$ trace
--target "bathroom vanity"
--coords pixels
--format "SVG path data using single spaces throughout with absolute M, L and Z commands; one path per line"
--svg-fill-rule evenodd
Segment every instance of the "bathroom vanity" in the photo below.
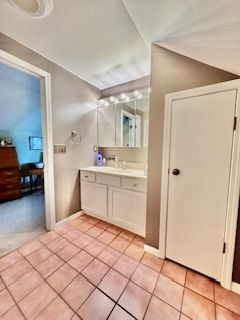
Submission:
M 145 237 L 146 204 L 147 178 L 144 174 L 143 170 L 117 168 L 111 167 L 103 167 L 91 166 L 93 167 L 80 168 L 80 179 L 81 201 L 81 206 L 84 211 L 93 216 L 116 225 Z

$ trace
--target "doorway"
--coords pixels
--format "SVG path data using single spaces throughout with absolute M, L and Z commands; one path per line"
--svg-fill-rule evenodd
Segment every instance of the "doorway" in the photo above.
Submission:
M 140 115 L 132 114 L 122 109 L 121 112 L 121 147 L 140 147 L 141 143 L 141 119 Z
M 184 91 L 172 94 L 166 95 L 165 112 L 164 140 L 160 226 L 160 253 L 161 257 L 170 259 L 217 280 L 225 287 L 231 289 L 233 258 L 238 208 L 239 186 L 239 155 L 240 151 L 239 138 L 239 128 L 236 124 L 236 119 L 239 115 L 239 94 L 240 80 L 236 80 L 223 83 Z
M 18 100 L 23 99 L 27 89 L 31 92 L 32 101 L 24 101 L 22 108 L 27 105 L 30 109 L 22 113 L 17 109 L 17 100 L 15 105 L 16 111 L 12 111 L 11 120 L 17 119 L 16 123 L 4 128 L 9 130 L 0 131 L 1 147 L 0 146 L 2 169 L 2 173 L 8 176 L 1 177 L 1 183 L 6 184 L 6 188 L 13 188 L 12 183 L 9 183 L 9 175 L 8 171 L 14 172 L 14 176 L 11 181 L 14 181 L 14 192 L 2 193 L 3 196 L 0 204 L 0 213 L 5 212 L 1 216 L 0 234 L 2 246 L 0 249 L 0 256 L 31 240 L 36 237 L 39 233 L 54 229 L 55 223 L 55 207 L 54 186 L 53 163 L 52 122 L 51 97 L 50 84 L 50 74 L 32 65 L 5 52 L 0 50 L 0 55 L 1 77 L 5 76 L 3 70 L 12 76 L 5 81 L 5 87 L 7 83 L 11 83 L 6 101 L 19 96 Z M 7 108 L 11 109 L 12 105 L 8 107 L 2 106 L 1 114 L 4 118 L 4 112 Z M 20 89 L 22 85 L 28 85 L 24 87 L 25 93 Z M 31 112 L 35 120 L 30 120 Z M 4 161 L 10 163 L 5 165 Z M 19 113 L 19 118 L 15 118 Z M 11 160 L 7 160 L 9 156 Z

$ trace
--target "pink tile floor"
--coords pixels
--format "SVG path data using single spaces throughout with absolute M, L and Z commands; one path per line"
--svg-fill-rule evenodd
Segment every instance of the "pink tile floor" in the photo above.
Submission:
M 185 320 L 189 319 L 204 320 L 235 320 L 240 319 L 240 296 L 222 288 L 218 284 L 203 276 L 167 260 L 162 260 L 143 251 L 144 239 L 134 234 L 84 214 L 71 222 L 41 236 L 37 239 L 0 259 L 0 319 L 9 320 L 35 319 L 40 320 L 82 320 L 127 320 L 136 319 L 159 320 Z

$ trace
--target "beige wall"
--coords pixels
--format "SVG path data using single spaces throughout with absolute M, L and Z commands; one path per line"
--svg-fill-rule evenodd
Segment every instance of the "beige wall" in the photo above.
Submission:
M 147 208 L 146 244 L 158 248 L 159 244 L 159 220 L 160 216 L 161 180 L 162 153 L 164 114 L 164 104 L 165 94 L 216 83 L 235 79 L 240 77 L 229 73 L 209 66 L 155 45 L 152 45 L 151 68 L 151 73 L 150 84 L 152 91 L 150 97 L 150 120 L 149 141 L 148 164 L 148 183 Z
M 114 147 L 105 147 L 100 149 L 103 155 L 107 160 L 110 155 L 114 155 L 117 156 L 119 161 L 123 161 L 141 163 L 142 163 L 144 168 L 147 163 L 148 152 L 147 148 L 142 148 Z
M 80 210 L 79 181 L 79 167 L 91 165 L 94 163 L 95 155 L 93 151 L 93 145 L 97 145 L 97 136 L 96 109 L 97 100 L 102 92 L 45 58 L 8 37 L 0 33 L 0 49 L 5 51 L 30 63 L 42 69 L 47 71 L 51 74 L 53 119 L 53 137 L 54 143 L 66 143 L 71 133 L 71 129 L 80 131 L 82 138 L 81 143 L 74 148 L 68 148 L 67 154 L 54 154 L 55 191 L 56 193 L 56 210 L 57 222 Z

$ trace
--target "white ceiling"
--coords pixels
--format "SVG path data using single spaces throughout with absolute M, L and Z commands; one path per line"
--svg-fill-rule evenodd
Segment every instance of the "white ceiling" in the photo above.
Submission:
M 136 27 L 147 45 L 149 45 L 153 42 L 177 52 L 213 66 L 238 74 L 240 74 L 240 0 L 123 0 L 124 3 Z
M 50 16 L 43 19 L 35 19 L 29 16 L 23 14 L 14 8 L 6 0 L 0 0 L 0 30 L 6 34 L 69 70 L 100 89 L 109 87 L 145 76 L 149 74 L 150 60 L 150 52 L 139 34 L 121 0 L 54 0 L 53 10 Z
M 150 66 L 150 47 L 153 42 L 203 62 L 240 75 L 240 0 L 100 0 L 54 0 L 54 8 L 51 15 L 43 19 L 35 19 L 25 16 L 10 6 L 6 0 L 0 0 L 0 30 L 6 34 L 59 64 L 97 87 L 102 89 L 139 78 L 149 74 Z

